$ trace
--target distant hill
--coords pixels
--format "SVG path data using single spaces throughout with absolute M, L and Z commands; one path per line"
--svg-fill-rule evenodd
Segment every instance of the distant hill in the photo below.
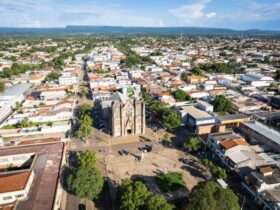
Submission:
M 252 30 L 237 30 L 217 28 L 183 27 L 130 27 L 108 26 L 67 26 L 64 28 L 16 28 L 0 27 L 0 36 L 24 35 L 68 35 L 91 34 L 123 34 L 127 35 L 136 34 L 159 35 L 176 35 L 180 34 L 185 35 L 190 35 L 213 36 L 275 36 L 280 37 L 280 31 Z

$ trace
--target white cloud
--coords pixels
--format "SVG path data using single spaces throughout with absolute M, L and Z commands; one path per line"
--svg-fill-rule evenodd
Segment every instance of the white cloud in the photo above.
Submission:
M 67 25 L 101 25 L 124 26 L 163 26 L 164 24 L 160 17 L 156 17 L 146 16 L 140 11 L 129 10 L 117 4 L 96 4 L 95 2 L 79 3 L 67 3 L 66 1 L 48 0 L 0 0 L 0 26 L 13 27 L 59 27 Z
M 170 13 L 184 22 L 188 24 L 195 24 L 202 20 L 205 21 L 205 19 L 210 19 L 216 16 L 217 14 L 214 12 L 208 12 L 210 13 L 205 12 L 205 7 L 206 9 L 207 4 L 211 2 L 211 0 L 201 0 L 191 4 L 187 4 L 182 6 L 181 7 L 169 10 Z
M 212 18 L 216 16 L 216 13 L 214 12 L 210 12 L 212 13 L 207 13 L 206 16 L 208 18 Z

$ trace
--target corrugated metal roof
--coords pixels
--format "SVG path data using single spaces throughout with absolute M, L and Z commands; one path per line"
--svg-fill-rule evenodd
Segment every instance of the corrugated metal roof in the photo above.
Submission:
M 243 124 L 245 125 L 253 130 L 258 133 L 259 133 L 269 139 L 280 145 L 280 133 L 273 129 L 272 129 L 265 125 L 259 122 L 256 121 L 252 122 L 248 122 Z
M 23 84 L 18 84 L 11 87 L 6 88 L 3 93 L 0 93 L 0 97 L 7 96 L 19 96 L 21 95 L 28 90 L 31 86 L 31 84 L 27 83 L 21 83 Z

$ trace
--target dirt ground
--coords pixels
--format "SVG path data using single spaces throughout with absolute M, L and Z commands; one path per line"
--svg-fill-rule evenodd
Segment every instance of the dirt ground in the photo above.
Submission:
M 203 167 L 194 164 L 193 158 L 191 156 L 187 156 L 182 152 L 171 148 L 167 148 L 159 144 L 153 146 L 154 148 L 152 152 L 141 155 L 141 152 L 136 150 L 132 151 L 131 150 L 127 156 L 122 156 L 114 153 L 107 156 L 106 159 L 106 163 L 110 178 L 118 183 L 120 183 L 123 179 L 127 179 L 133 177 L 141 177 L 147 180 L 152 180 L 158 173 L 175 172 L 179 172 L 183 174 L 183 178 L 189 191 L 199 182 L 204 180 L 204 176 L 205 172 Z M 189 160 L 190 164 L 183 163 L 183 162 L 179 160 L 183 158 Z M 138 160 L 141 156 L 143 160 Z M 156 191 L 158 189 L 153 189 Z

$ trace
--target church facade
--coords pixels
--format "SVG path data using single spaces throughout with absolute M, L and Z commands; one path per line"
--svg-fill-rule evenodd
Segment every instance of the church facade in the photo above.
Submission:
M 146 129 L 145 114 L 145 105 L 143 101 L 134 99 L 130 99 L 125 101 L 120 100 L 112 101 L 111 108 L 111 127 L 110 125 L 111 135 L 114 137 L 120 137 L 132 135 L 140 135 L 144 134 Z

